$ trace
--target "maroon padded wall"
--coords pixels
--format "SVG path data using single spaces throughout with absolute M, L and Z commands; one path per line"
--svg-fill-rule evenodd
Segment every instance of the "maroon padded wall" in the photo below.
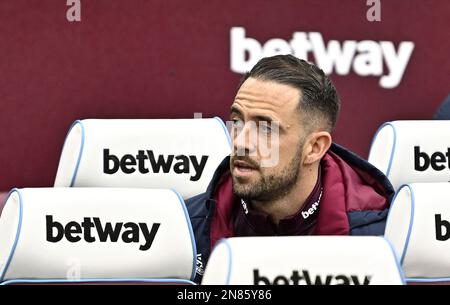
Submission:
M 450 0 L 421 1 L 405 0 L 381 1 L 381 22 L 368 22 L 366 18 L 366 1 L 342 0 L 319 1 L 315 0 L 244 1 L 194 0 L 129 1 L 81 0 L 81 22 L 68 22 L 66 18 L 67 5 L 65 0 L 6 0 L 0 2 L 0 190 L 29 186 L 51 186 L 55 176 L 59 157 L 67 130 L 74 120 L 86 118 L 192 118 L 194 112 L 202 112 L 204 117 L 218 115 L 226 120 L 240 75 L 230 70 L 230 28 L 240 26 L 246 28 L 246 35 L 263 43 L 274 37 L 290 40 L 294 32 L 320 32 L 325 40 L 356 40 L 393 41 L 397 47 L 401 41 L 414 41 L 415 48 L 400 84 L 394 89 L 381 88 L 378 83 L 379 77 L 362 77 L 352 72 L 344 76 L 332 74 L 342 100 L 342 111 L 335 135 L 335 141 L 366 157 L 374 132 L 383 121 L 398 119 L 429 119 L 449 90 L 450 53 Z

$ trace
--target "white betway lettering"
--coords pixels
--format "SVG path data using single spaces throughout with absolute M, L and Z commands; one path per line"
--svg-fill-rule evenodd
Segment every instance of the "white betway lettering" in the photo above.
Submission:
M 244 73 L 248 71 L 263 57 L 281 54 L 292 54 L 299 58 L 307 60 L 310 52 L 315 62 L 326 74 L 335 73 L 339 75 L 348 75 L 353 68 L 354 73 L 361 76 L 380 76 L 379 84 L 382 88 L 391 89 L 396 87 L 400 84 L 414 48 L 414 43 L 410 41 L 402 41 L 396 50 L 392 41 L 382 41 L 378 42 L 369 40 L 358 41 L 352 40 L 342 41 L 330 40 L 326 45 L 320 32 L 295 32 L 289 42 L 279 38 L 270 39 L 263 45 L 254 38 L 246 37 L 245 27 L 233 27 L 230 32 L 231 44 L 231 71 L 238 73 Z M 383 62 L 388 70 L 383 72 Z
M 247 214 L 248 214 L 248 210 L 246 202 L 242 199 L 241 200 L 241 204 L 244 210 L 244 213 Z
M 312 204 L 311 208 L 310 208 L 307 210 L 301 212 L 303 219 L 307 219 L 310 216 L 316 212 L 319 206 L 323 191 L 324 190 L 321 190 L 318 200 Z

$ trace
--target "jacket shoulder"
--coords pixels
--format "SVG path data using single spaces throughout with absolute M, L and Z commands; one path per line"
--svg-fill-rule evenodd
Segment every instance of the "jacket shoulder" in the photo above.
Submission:
M 372 187 L 374 191 L 385 198 L 384 208 L 380 209 L 366 205 L 366 209 L 357 209 L 347 210 L 347 215 L 350 235 L 372 235 L 370 236 L 384 235 L 387 217 L 392 199 L 395 192 L 393 187 L 388 178 L 380 170 L 364 159 L 347 149 L 335 143 L 334 142 L 330 150 L 341 158 L 355 170 L 366 183 Z
M 355 153 L 349 150 L 342 146 L 335 143 L 333 143 L 329 150 L 336 154 L 346 162 L 352 166 L 361 170 L 368 173 L 372 178 L 382 185 L 386 192 L 392 195 L 396 192 L 395 191 L 391 183 L 385 174 L 373 165 Z
M 204 217 L 208 215 L 207 214 L 206 202 L 209 196 L 205 193 L 202 193 L 197 195 L 186 200 L 185 201 L 186 206 L 188 211 L 188 213 L 191 219 L 194 218 Z
M 380 236 L 384 235 L 387 217 L 389 209 L 385 209 L 380 211 L 357 211 L 349 212 L 347 216 L 349 221 L 350 231 L 350 235 L 356 235 L 363 236 L 367 235 L 372 236 Z

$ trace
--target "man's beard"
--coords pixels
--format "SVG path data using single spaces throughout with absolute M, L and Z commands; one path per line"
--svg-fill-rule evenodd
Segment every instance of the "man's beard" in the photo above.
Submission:
M 290 192 L 297 182 L 299 175 L 299 171 L 302 158 L 302 149 L 303 145 L 300 145 L 296 153 L 287 166 L 278 172 L 265 175 L 260 171 L 261 177 L 257 182 L 241 184 L 236 177 L 233 176 L 232 180 L 233 184 L 233 191 L 235 195 L 243 199 L 262 201 L 272 201 L 283 197 Z M 253 165 L 256 163 L 246 156 L 244 157 L 232 157 L 230 161 L 239 160 L 245 161 Z

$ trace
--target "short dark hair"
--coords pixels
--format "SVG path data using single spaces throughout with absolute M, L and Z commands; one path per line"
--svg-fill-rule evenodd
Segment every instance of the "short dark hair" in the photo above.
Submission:
M 300 90 L 300 94 L 299 109 L 304 113 L 305 125 L 308 129 L 314 128 L 320 122 L 326 122 L 325 128 L 330 132 L 334 130 L 339 112 L 340 107 L 340 103 L 335 86 L 322 70 L 315 65 L 291 55 L 277 55 L 275 56 L 262 58 L 241 80 L 239 87 L 250 77 L 265 81 L 271 81 L 283 84 L 289 85 Z

